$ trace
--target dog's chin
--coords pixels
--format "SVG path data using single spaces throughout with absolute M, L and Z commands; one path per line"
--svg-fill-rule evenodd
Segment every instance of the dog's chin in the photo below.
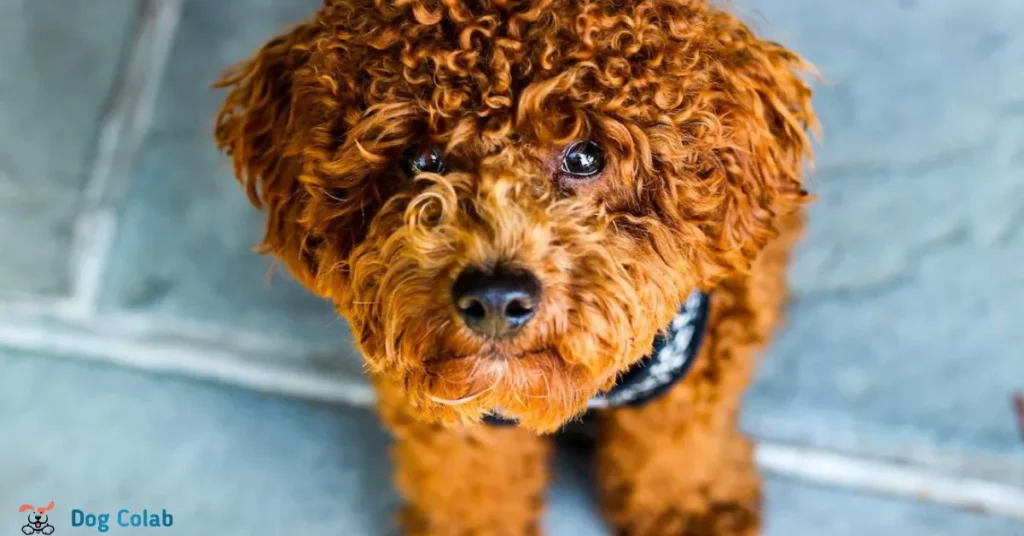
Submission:
M 491 353 L 434 361 L 422 371 L 408 373 L 404 382 L 410 406 L 423 419 L 445 425 L 454 426 L 480 423 L 487 416 L 497 416 L 506 421 L 514 421 L 518 426 L 540 433 L 551 433 L 586 411 L 588 401 L 604 386 L 585 366 L 567 364 L 554 350 L 542 350 L 515 356 Z

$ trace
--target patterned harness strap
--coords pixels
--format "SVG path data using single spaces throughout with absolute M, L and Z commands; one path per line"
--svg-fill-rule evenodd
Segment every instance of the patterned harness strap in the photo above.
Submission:
M 599 409 L 641 405 L 663 394 L 672 386 L 683 379 L 692 366 L 698 353 L 707 325 L 710 306 L 709 295 L 700 291 L 694 291 L 684 303 L 664 333 L 657 336 L 654 341 L 652 353 L 624 374 L 612 389 L 591 399 L 588 405 L 589 409 Z

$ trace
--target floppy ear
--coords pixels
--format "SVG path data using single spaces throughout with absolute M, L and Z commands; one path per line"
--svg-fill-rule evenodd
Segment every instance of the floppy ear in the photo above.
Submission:
M 30 504 L 24 504 L 20 506 L 19 511 L 20 512 L 30 511 L 34 510 L 34 506 Z
M 309 201 L 309 192 L 304 188 L 300 179 L 303 167 L 302 140 L 308 131 L 300 122 L 305 114 L 298 114 L 295 109 L 296 95 L 293 86 L 294 75 L 308 60 L 311 53 L 309 46 L 320 30 L 316 23 L 307 23 L 269 41 L 252 57 L 228 70 L 214 86 L 229 90 L 224 104 L 217 117 L 215 136 L 218 147 L 232 158 L 236 177 L 244 187 L 251 202 L 267 212 L 265 236 L 258 250 L 262 253 L 272 253 L 283 261 L 294 276 L 307 287 L 312 288 L 316 271 L 315 242 L 302 222 L 302 214 Z
M 716 105 L 726 143 L 716 153 L 724 169 L 725 179 L 721 185 L 722 210 L 721 229 L 715 235 L 714 249 L 720 254 L 719 263 L 727 270 L 746 270 L 767 242 L 777 236 L 780 219 L 811 198 L 804 189 L 803 176 L 804 167 L 812 158 L 811 142 L 807 132 L 818 127 L 811 105 L 812 91 L 802 76 L 814 69 L 796 54 L 780 45 L 760 39 L 738 21 L 734 22 L 722 38 L 723 50 L 716 73 L 724 97 Z

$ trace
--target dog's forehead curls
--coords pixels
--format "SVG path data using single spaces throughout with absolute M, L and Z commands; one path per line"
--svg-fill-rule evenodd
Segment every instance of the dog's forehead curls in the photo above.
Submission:
M 747 270 L 763 246 L 776 235 L 776 221 L 808 198 L 800 182 L 802 159 L 809 154 L 810 90 L 801 77 L 806 64 L 788 49 L 758 38 L 740 21 L 700 0 L 527 0 L 429 1 L 328 0 L 312 20 L 273 40 L 226 75 L 220 84 L 230 90 L 215 132 L 252 200 L 269 215 L 262 250 L 277 255 L 303 284 L 333 301 L 348 320 L 380 388 L 397 389 L 422 418 L 443 423 L 474 422 L 496 407 L 536 431 L 553 430 L 586 407 L 586 401 L 649 351 L 653 340 L 694 288 L 711 289 L 723 277 Z

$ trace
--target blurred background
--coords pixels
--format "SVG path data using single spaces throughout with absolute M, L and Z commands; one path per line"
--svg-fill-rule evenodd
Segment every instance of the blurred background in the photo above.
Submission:
M 390 484 L 385 434 L 366 407 L 371 400 L 343 321 L 250 249 L 260 239 L 262 220 L 248 205 L 211 142 L 212 120 L 221 98 L 208 87 L 225 66 L 244 57 L 276 31 L 310 16 L 318 0 L 0 0 L 0 534 L 17 534 L 23 520 L 18 505 L 56 503 L 51 519 L 59 535 L 70 528 L 70 512 L 161 511 L 175 515 L 171 535 L 393 534 L 390 512 L 397 502 Z M 821 196 L 791 275 L 795 298 L 784 334 L 772 346 L 747 401 L 743 426 L 760 441 L 759 461 L 768 476 L 767 535 L 1024 535 L 1024 437 L 1012 397 L 1024 388 L 1024 28 L 1024 2 L 948 0 L 734 0 L 734 8 L 762 32 L 800 51 L 819 66 L 827 81 L 817 85 L 816 103 L 826 133 L 810 188 Z M 551 534 L 606 535 L 594 512 L 585 453 L 561 453 L 546 525 Z

